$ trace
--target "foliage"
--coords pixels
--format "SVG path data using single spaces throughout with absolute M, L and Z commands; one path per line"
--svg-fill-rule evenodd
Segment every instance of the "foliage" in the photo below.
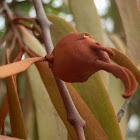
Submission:
M 57 85 L 49 64 L 44 60 L 47 60 L 46 53 L 44 46 L 43 35 L 39 26 L 35 18 L 25 18 L 28 16 L 32 17 L 33 7 L 32 2 L 28 0 L 22 1 L 14 0 L 7 5 L 3 0 L 1 3 L 1 14 L 5 19 L 6 26 L 1 30 L 0 53 L 0 64 L 5 66 L 0 66 L 0 98 L 2 103 L 0 111 L 0 126 L 1 132 L 0 139 L 14 140 L 23 139 L 34 139 L 41 140 L 45 139 L 54 140 L 54 139 L 61 140 L 69 139 L 76 140 L 77 138 L 76 132 L 74 128 L 67 120 L 67 115 L 66 107 L 61 96 L 61 92 Z M 112 6 L 108 12 L 108 13 L 114 20 L 115 24 L 114 33 L 108 35 L 102 28 L 100 21 L 94 2 L 91 0 L 69 0 L 68 6 L 65 2 L 52 0 L 47 2 L 43 1 L 43 6 L 48 18 L 53 24 L 51 30 L 51 36 L 54 47 L 56 46 L 60 39 L 68 33 L 77 31 L 90 33 L 94 39 L 106 46 L 110 45 L 106 50 L 111 50 L 114 52 L 115 56 L 108 54 L 111 59 L 120 66 L 114 68 L 120 67 L 122 72 L 112 70 L 112 72 L 116 77 L 121 79 L 125 85 L 126 91 L 136 89 L 135 78 L 139 84 L 140 82 L 140 70 L 138 69 L 139 61 L 139 53 L 140 31 L 138 30 L 140 25 L 140 13 L 137 0 L 132 1 L 130 0 L 126 1 L 118 0 L 115 1 L 111 0 Z M 90 77 L 85 83 L 66 83 L 66 86 L 77 110 L 86 123 L 84 130 L 86 140 L 119 140 L 126 139 L 126 127 L 128 119 L 128 114 L 127 113 L 119 125 L 116 114 L 119 110 L 125 101 L 121 95 L 124 91 L 123 83 L 107 73 L 101 72 L 97 72 Z M 11 129 L 7 124 L 5 130 L 6 117 L 9 111 Z M 116 7 L 115 12 L 115 16 L 117 13 L 117 18 L 114 17 L 114 13 L 110 12 L 112 7 Z M 125 37 L 120 38 L 119 34 L 123 32 L 122 27 L 124 27 Z M 107 71 L 110 72 L 113 67 L 108 67 Z M 7 137 L 9 130 L 12 137 Z M 59 16 L 66 18 L 69 22 L 60 17 Z M 25 56 L 27 59 L 21 61 Z M 106 18 L 107 14 L 101 17 Z M 124 38 L 126 38 L 126 43 L 124 42 Z M 16 16 L 12 16 L 14 12 Z M 122 22 L 120 22 L 121 17 Z M 119 21 L 119 26 L 117 23 Z

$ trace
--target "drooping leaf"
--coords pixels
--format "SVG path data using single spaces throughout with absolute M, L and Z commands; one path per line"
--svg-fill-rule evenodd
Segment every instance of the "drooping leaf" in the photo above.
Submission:
M 68 130 L 72 138 L 73 139 L 77 139 L 76 134 L 74 129 L 69 123 L 67 120 L 67 117 L 64 105 L 60 95 L 59 91 L 57 87 L 53 76 L 51 71 L 48 66 L 47 62 L 43 62 L 39 63 L 36 63 L 37 67 L 38 68 L 41 75 L 41 77 L 44 83 L 54 105 L 64 123 Z M 105 134 L 100 125 L 96 120 L 95 118 L 89 109 L 72 86 L 69 84 L 67 85 L 70 92 L 72 98 L 80 114 L 86 122 L 85 132 L 86 138 L 86 139 L 91 140 L 98 138 L 99 139 L 108 139 Z M 20 30 L 25 40 L 25 34 L 26 36 L 27 32 L 28 31 L 22 31 L 26 29 L 22 28 L 22 30 Z M 29 45 L 27 41 L 26 40 L 27 46 L 28 46 L 33 50 L 34 50 L 35 46 L 34 47 L 31 45 L 30 46 Z M 65 25 L 68 25 L 67 29 L 68 27 L 69 29 L 70 24 L 67 24 L 67 22 L 64 22 Z M 59 18 L 57 17 L 55 16 L 55 18 Z M 41 46 L 40 44 L 40 48 L 41 50 Z M 56 23 L 59 24 L 59 23 L 60 22 Z M 86 114 L 85 112 L 86 109 Z M 26 32 L 26 34 L 24 33 Z M 54 25 L 55 27 L 55 24 Z M 61 28 L 60 29 L 61 31 Z M 31 41 L 30 43 L 31 44 Z
M 39 73 L 37 69 L 33 64 L 27 71 L 27 73 L 29 81 L 31 87 L 31 91 L 33 98 L 33 99 L 35 106 L 37 123 L 39 140 L 44 140 L 44 138 L 47 138 L 49 140 L 66 140 L 67 138 L 67 131 L 62 121 L 56 111 L 52 103 L 48 94 L 47 90 L 46 90 Z M 33 80 L 36 79 L 38 80 Z M 47 133 L 48 132 L 50 133 Z
M 26 70 L 31 64 L 36 62 L 38 61 L 42 61 L 46 60 L 42 57 L 35 57 L 37 58 L 32 58 L 26 59 L 22 61 L 17 62 L 5 65 L 0 67 L 0 78 L 4 78 L 15 74 L 20 73 Z
M 108 90 L 110 97 L 111 100 L 115 111 L 117 113 L 124 103 L 125 101 L 125 99 L 121 96 L 125 91 L 124 85 L 123 85 L 121 80 L 117 79 L 113 75 L 109 75 L 109 83 Z M 125 54 L 126 52 L 126 48 L 123 43 L 121 39 L 117 36 L 113 34 L 113 35 L 110 36 L 111 40 L 116 45 L 113 47 L 118 48 L 124 52 Z M 126 112 L 122 119 L 120 123 L 119 122 L 120 127 L 124 140 L 126 139 L 127 126 L 128 118 L 127 114 Z M 109 46 L 108 44 L 107 46 Z
M 7 91 L 9 110 L 10 117 L 11 131 L 13 137 L 21 138 L 26 139 L 27 139 L 26 131 L 25 129 L 22 113 L 20 104 L 17 91 L 16 86 L 15 77 L 13 76 L 9 76 L 11 77 L 6 78 Z M 9 59 L 8 50 L 6 52 L 6 59 L 7 63 L 9 63 Z
M 110 97 L 111 100 L 115 111 L 117 113 L 122 106 L 124 104 L 125 100 L 126 99 L 122 98 L 122 93 L 126 92 L 125 91 L 124 85 L 123 85 L 121 80 L 117 79 L 113 75 L 109 75 L 109 85 L 108 90 Z M 120 127 L 124 140 L 125 140 L 127 128 L 127 114 L 126 112 L 122 119 L 120 123 L 119 122 Z
M 140 38 L 140 11 L 139 7 L 138 0 L 122 0 L 124 1 L 120 0 L 116 0 L 116 3 L 120 14 L 124 29 L 126 37 L 127 45 L 127 54 L 132 60 L 136 65 L 140 64 L 140 54 L 139 56 L 140 48 L 140 44 L 139 46 Z
M 6 94 L 2 105 L 0 109 L 0 129 L 1 129 L 5 121 L 5 119 L 8 113 L 9 109 L 8 110 L 8 105 L 7 94 Z
M 122 136 L 120 130 L 116 117 L 113 107 L 109 98 L 108 93 L 104 85 L 102 78 L 99 73 L 95 73 L 87 82 L 80 84 L 74 84 L 74 86 L 83 99 L 87 104 L 96 118 L 100 123 L 104 130 L 108 136 L 110 140 L 122 140 Z M 104 44 L 103 32 L 100 22 L 98 14 L 97 16 L 97 11 L 95 6 L 93 0 L 86 0 L 88 1 L 82 0 L 69 0 L 70 8 L 74 17 L 74 20 L 76 24 L 78 31 L 83 32 L 87 32 L 91 34 L 93 38 L 103 44 Z M 109 111 L 104 111 L 107 110 Z
M 26 72 L 22 73 L 24 77 L 25 80 L 24 85 L 22 85 L 24 89 L 22 92 L 22 96 L 21 97 L 20 93 L 21 95 L 20 90 L 18 92 L 21 104 L 21 107 L 23 111 L 23 114 L 24 122 L 27 134 L 28 139 L 31 140 L 42 140 L 40 139 L 39 139 L 38 130 L 37 121 L 36 112 L 35 105 L 33 99 L 31 88 L 27 74 L 27 70 Z M 18 80 L 17 81 L 17 86 L 19 86 L 19 84 L 20 84 Z M 19 76 L 18 74 L 17 78 Z M 36 81 L 35 79 L 34 81 Z
M 128 68 L 135 76 L 135 77 L 139 84 L 140 82 L 140 71 L 137 67 L 131 60 L 129 57 L 117 49 L 113 48 L 111 48 L 115 54 L 115 56 L 114 57 L 110 56 L 111 59 L 115 62 L 121 66 Z

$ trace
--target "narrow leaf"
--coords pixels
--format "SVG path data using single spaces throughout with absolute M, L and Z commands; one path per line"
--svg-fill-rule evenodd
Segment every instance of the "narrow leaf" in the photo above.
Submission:
M 74 21 L 76 22 L 76 29 L 81 32 L 87 32 L 91 34 L 93 38 L 101 43 L 105 42 L 103 40 L 103 31 L 101 26 L 100 19 L 97 13 L 96 6 L 95 8 L 94 1 L 92 0 L 69 0 L 69 3 L 70 9 L 74 17 Z
M 127 45 L 127 54 L 132 60 L 136 65 L 140 64 L 140 54 L 139 56 L 140 48 L 139 44 L 140 40 L 140 10 L 138 0 L 115 0 L 118 7 L 119 12 L 120 14 L 124 29 L 126 37 Z
M 36 62 L 39 61 L 43 61 L 46 59 L 42 57 L 34 57 L 36 58 L 32 58 L 26 59 L 22 61 L 17 62 L 10 64 L 5 65 L 0 67 L 0 78 L 3 78 L 8 77 L 12 75 L 14 75 L 18 73 L 20 73 L 26 70 L 31 64 Z
M 28 139 L 33 140 L 41 140 L 41 139 L 38 132 L 39 130 L 37 122 L 36 112 L 35 103 L 34 103 L 31 89 L 31 85 L 30 85 L 27 73 L 28 69 L 24 74 L 23 72 L 24 76 L 25 79 L 23 79 L 27 82 L 24 82 L 24 85 L 22 85 L 24 89 L 22 92 L 23 92 L 22 94 L 24 95 L 21 100 L 21 107 L 23 111 L 23 114 L 25 126 L 28 138 Z M 34 80 L 31 82 L 35 81 L 39 81 L 37 80 Z M 18 82 L 17 80 L 17 84 L 21 84 Z M 36 88 L 39 88 L 37 85 Z M 47 117 L 46 119 L 48 119 Z M 40 92 L 41 94 L 41 91 Z
M 6 78 L 7 91 L 8 99 L 9 110 L 10 116 L 11 132 L 13 137 L 21 138 L 26 139 L 27 139 L 26 132 L 23 119 L 21 108 L 19 100 L 17 91 L 16 86 L 16 84 L 14 76 L 9 76 L 11 77 Z M 9 62 L 8 53 L 6 50 L 6 59 L 7 63 Z
M 0 129 L 1 129 L 5 121 L 5 119 L 8 113 L 9 109 L 8 110 L 8 105 L 7 94 L 6 94 L 1 108 L 0 109 Z
M 66 140 L 67 136 L 67 131 L 63 123 L 55 109 L 52 102 L 51 101 L 47 91 L 43 83 L 39 73 L 35 65 L 32 65 L 27 71 L 28 76 L 30 85 L 31 87 L 31 92 L 33 99 L 35 107 L 36 112 L 36 116 L 38 131 L 38 135 L 40 140 L 44 140 L 44 138 L 47 138 L 49 140 Z M 38 80 L 33 80 L 36 79 Z M 48 132 L 50 133 L 45 133 Z

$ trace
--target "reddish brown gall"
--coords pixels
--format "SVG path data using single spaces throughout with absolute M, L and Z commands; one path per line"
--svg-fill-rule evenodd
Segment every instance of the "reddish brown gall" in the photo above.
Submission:
M 50 67 L 55 75 L 66 82 L 84 82 L 93 74 L 100 70 L 104 70 L 113 74 L 116 78 L 120 78 L 124 84 L 126 93 L 122 96 L 126 98 L 130 96 L 135 92 L 137 88 L 137 84 L 135 78 L 131 72 L 127 69 L 123 67 L 116 65 L 115 65 L 110 61 L 109 56 L 110 55 L 114 56 L 114 52 L 110 49 L 105 47 L 101 44 L 94 40 L 88 33 L 84 33 L 74 32 L 75 33 L 70 33 L 66 35 L 58 42 L 53 51 L 51 55 L 52 56 L 46 56 L 46 59 L 49 63 Z

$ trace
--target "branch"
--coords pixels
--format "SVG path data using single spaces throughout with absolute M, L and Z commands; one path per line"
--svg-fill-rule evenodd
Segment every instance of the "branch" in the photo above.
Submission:
M 130 102 L 131 102 L 133 96 L 132 96 L 128 98 L 123 105 L 119 111 L 118 110 L 117 116 L 118 122 L 120 122 L 126 111 Z
M 7 29 L 2 38 L 0 41 L 0 46 L 1 48 L 9 32 L 9 29 Z
M 71 98 L 67 88 L 64 82 L 56 77 L 54 76 L 56 80 L 57 85 L 58 87 L 66 109 L 67 114 L 67 118 L 70 123 L 74 126 L 78 139 L 79 140 L 85 140 L 84 131 L 85 122 L 79 114 Z M 43 37 L 46 50 L 49 55 L 51 54 L 53 49 L 53 45 L 50 33 L 50 29 L 52 25 L 52 24 L 47 18 L 42 5 L 41 0 L 33 0 L 33 3 L 36 11 L 37 17 L 37 22 L 38 22 L 40 26 L 42 31 L 42 35 Z
M 28 46 L 25 46 L 20 35 L 18 31 L 17 26 L 14 22 L 15 16 L 14 18 L 13 14 L 9 8 L 6 2 L 4 1 L 6 0 L 4 0 L 1 2 L 5 13 L 6 13 L 9 25 L 10 25 L 12 30 L 14 34 L 14 39 L 18 44 L 18 48 L 19 46 L 20 51 L 22 50 L 26 51 L 25 50 L 29 51 L 27 52 L 31 54 L 33 53 L 26 47 Z M 2 40 L 0 41 L 0 45 L 3 43 L 6 37 L 5 37 L 7 34 L 9 30 L 10 29 L 8 29 L 5 34 Z M 13 46 L 12 49 L 14 48 L 14 45 L 11 46 Z

